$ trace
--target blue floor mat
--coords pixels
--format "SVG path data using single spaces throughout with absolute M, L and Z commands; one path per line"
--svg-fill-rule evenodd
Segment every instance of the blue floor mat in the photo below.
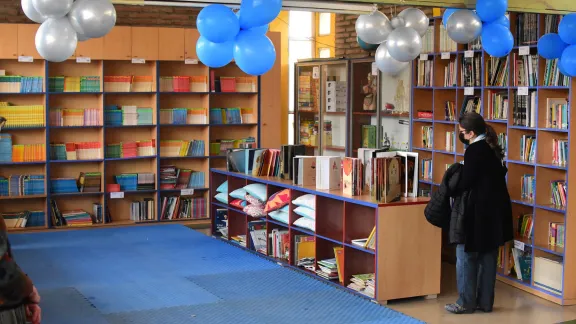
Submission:
M 334 324 L 413 324 L 422 322 L 366 300 L 289 269 L 280 266 L 261 257 L 179 225 L 140 226 L 71 231 L 63 231 L 10 235 L 16 261 L 33 280 L 42 295 L 43 324 L 121 324 L 125 323 L 146 324 L 177 324 L 181 323 L 224 324 L 267 324 L 299 323 Z

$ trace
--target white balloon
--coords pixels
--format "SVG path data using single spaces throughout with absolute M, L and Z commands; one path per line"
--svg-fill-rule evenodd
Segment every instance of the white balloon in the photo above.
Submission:
M 76 0 L 73 5 L 68 16 L 71 23 L 74 28 L 78 33 L 90 38 L 97 38 L 105 36 L 115 25 L 117 16 L 114 6 L 109 0 Z
M 82 42 L 90 39 L 92 38 L 86 36 L 86 35 L 79 33 L 77 33 L 78 42 Z
M 393 58 L 401 62 L 408 62 L 414 60 L 420 55 L 422 48 L 422 40 L 417 31 L 412 28 L 406 27 L 400 27 L 396 29 L 388 36 L 387 47 L 390 54 Z
M 32 3 L 32 0 L 21 0 L 21 6 L 24 13 L 29 19 L 37 23 L 42 23 L 48 18 L 46 18 L 39 13 L 34 7 Z
M 401 17 L 395 17 L 391 20 L 391 24 L 394 29 L 405 26 L 405 22 L 403 18 Z
M 66 16 L 72 7 L 74 0 L 32 0 L 32 4 L 38 13 L 47 19 L 48 18 L 53 18 L 57 19 Z
M 398 14 L 398 16 L 404 19 L 405 23 L 405 27 L 416 29 L 415 30 L 419 33 L 421 37 L 425 35 L 429 27 L 429 19 L 424 12 L 419 9 L 415 8 L 407 8 Z
M 63 17 L 58 19 L 47 19 L 39 28 L 35 37 L 35 44 L 39 54 L 48 61 L 53 62 L 63 62 L 73 55 L 76 49 L 78 40 L 77 34 L 67 18 Z
M 390 55 L 387 46 L 388 42 L 384 42 L 379 45 L 378 49 L 376 50 L 375 59 L 376 64 L 379 70 L 384 73 L 391 76 L 395 76 L 399 74 L 404 69 L 409 66 L 409 62 L 402 62 L 398 61 L 391 56 Z
M 379 44 L 386 40 L 388 36 L 393 29 L 389 20 L 383 13 L 378 11 L 375 11 L 369 15 L 360 15 L 357 19 L 355 25 L 355 29 L 358 37 L 363 41 L 370 44 Z

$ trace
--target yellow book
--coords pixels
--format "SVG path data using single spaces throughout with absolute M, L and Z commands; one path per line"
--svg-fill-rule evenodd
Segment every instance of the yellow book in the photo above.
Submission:
M 344 249 L 341 247 L 334 247 L 334 253 L 336 261 L 337 270 L 339 279 L 339 281 L 342 285 L 344 282 L 343 272 L 344 270 Z

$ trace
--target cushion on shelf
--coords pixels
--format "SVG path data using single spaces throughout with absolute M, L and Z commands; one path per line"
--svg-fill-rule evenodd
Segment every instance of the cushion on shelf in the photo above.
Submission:
M 297 215 L 308 218 L 308 219 L 315 220 L 315 210 L 309 209 L 311 208 L 305 207 L 300 206 L 296 208 L 295 207 L 294 211 Z
M 279 211 L 280 211 L 288 213 L 289 211 L 289 206 L 290 208 L 289 204 L 279 209 Z
M 246 194 L 245 198 L 248 203 L 248 204 L 258 206 L 262 206 L 263 208 L 264 202 L 254 197 L 249 194 Z
M 221 184 L 216 190 L 216 192 L 223 193 L 227 193 L 228 191 L 228 182 L 227 180 Z
M 235 199 L 230 202 L 230 205 L 240 209 L 243 209 L 246 205 L 247 207 L 247 202 L 245 200 L 239 199 Z
M 307 207 L 313 210 L 315 210 L 316 196 L 311 194 L 306 194 L 302 196 L 301 196 L 296 199 L 292 201 L 293 204 L 298 206 Z
M 268 200 L 265 207 L 265 212 L 268 213 L 272 211 L 274 211 L 285 206 L 289 204 L 290 200 L 290 190 L 288 189 L 284 189 L 272 195 Z
M 289 213 L 281 211 L 282 210 L 277 210 L 269 213 L 267 214 L 273 219 L 283 223 L 288 224 L 289 222 Z
M 310 219 L 305 217 L 301 217 L 294 222 L 293 225 L 296 226 L 303 228 L 308 229 L 315 232 L 315 220 Z
M 263 202 L 267 200 L 266 185 L 258 183 L 253 183 L 248 185 L 247 185 L 243 188 L 245 189 L 247 193 Z
M 246 191 L 242 188 L 240 188 L 233 191 L 229 194 L 232 198 L 239 199 L 245 199 L 246 193 Z
M 248 205 L 243 208 L 243 211 L 250 216 L 255 217 L 261 217 L 266 216 L 266 213 L 264 211 L 264 206 Z
M 224 204 L 227 204 L 228 202 L 228 197 L 227 193 L 223 192 L 216 194 L 214 198 L 218 200 L 220 202 Z

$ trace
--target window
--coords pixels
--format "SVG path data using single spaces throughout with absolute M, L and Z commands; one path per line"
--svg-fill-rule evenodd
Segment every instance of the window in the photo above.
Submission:
M 317 55 L 321 58 L 329 58 L 331 57 L 331 53 L 330 48 L 320 48 L 318 49 L 319 55 Z
M 321 36 L 330 35 L 331 33 L 331 13 L 320 13 L 319 16 L 319 27 L 318 34 Z

